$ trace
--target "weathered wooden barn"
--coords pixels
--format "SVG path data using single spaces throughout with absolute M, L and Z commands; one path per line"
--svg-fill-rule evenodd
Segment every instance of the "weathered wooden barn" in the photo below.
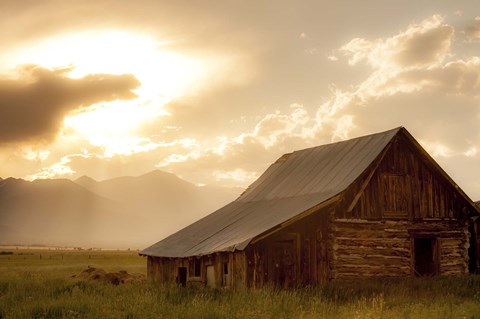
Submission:
M 212 287 L 261 287 L 265 286 L 288 287 L 320 284 L 330 280 L 358 278 L 450 274 L 464 274 L 477 263 L 469 262 L 469 257 L 478 259 L 478 249 L 469 249 L 471 243 L 478 242 L 477 238 L 470 238 L 472 219 L 480 214 L 480 210 L 403 127 L 384 132 L 285 154 L 274 163 L 236 200 L 198 221 L 142 251 L 141 255 L 148 256 L 148 276 L 159 282 L 187 285 L 195 283 Z

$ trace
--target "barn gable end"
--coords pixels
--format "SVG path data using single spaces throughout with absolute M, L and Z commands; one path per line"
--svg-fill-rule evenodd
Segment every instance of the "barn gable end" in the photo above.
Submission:
M 337 217 L 342 218 L 379 219 L 438 219 L 453 218 L 460 219 L 468 217 L 463 209 L 472 209 L 471 201 L 436 163 L 420 147 L 406 131 L 394 137 L 379 159 L 379 163 L 374 165 L 371 171 L 365 173 L 366 177 L 360 178 L 345 192 L 343 203 L 337 209 Z
M 468 272 L 468 251 L 470 235 L 468 231 L 469 210 L 473 211 L 469 199 L 448 176 L 418 144 L 407 131 L 396 135 L 375 163 L 345 192 L 341 202 L 335 209 L 335 217 L 331 225 L 332 248 L 331 277 L 338 279 L 379 276 L 385 277 L 392 276 L 451 274 L 459 274 Z

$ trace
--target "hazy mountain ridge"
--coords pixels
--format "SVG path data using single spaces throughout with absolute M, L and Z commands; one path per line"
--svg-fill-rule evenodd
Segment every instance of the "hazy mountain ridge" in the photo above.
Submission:
M 235 190 L 218 187 L 200 187 L 179 178 L 173 174 L 160 171 L 154 171 L 138 177 L 121 177 L 99 182 L 86 176 L 73 181 L 62 179 L 28 181 L 11 178 L 0 180 L 0 230 L 0 244 L 25 244 L 38 243 L 48 245 L 55 245 L 109 247 L 142 247 L 153 243 L 233 200 L 241 193 L 241 189 Z
M 71 181 L 66 179 L 27 181 L 20 179 L 9 178 L 0 182 L 0 222 L 10 231 L 0 234 L 0 243 L 17 243 L 26 244 L 35 243 L 50 244 L 65 243 L 65 245 L 73 245 L 77 243 L 93 244 L 92 240 L 98 240 L 102 231 L 101 226 L 106 221 L 113 219 L 119 211 L 121 205 L 93 193 Z

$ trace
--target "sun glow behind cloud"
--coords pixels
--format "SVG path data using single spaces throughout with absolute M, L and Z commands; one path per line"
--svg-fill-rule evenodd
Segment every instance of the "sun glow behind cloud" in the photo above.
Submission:
M 156 117 L 163 116 L 168 116 L 168 112 L 164 111 L 159 104 L 150 104 L 138 105 L 134 102 L 130 101 L 116 101 L 112 102 L 94 105 L 85 111 L 81 111 L 65 118 L 64 123 L 66 129 L 72 129 L 76 131 L 94 145 L 99 146 L 108 144 L 108 139 L 114 137 L 116 141 L 120 138 L 126 138 L 139 133 L 141 125 Z
M 126 31 L 92 31 L 66 34 L 52 37 L 24 47 L 18 48 L 7 57 L 8 64 L 15 66 L 27 63 L 40 65 L 49 68 L 55 68 L 61 66 L 73 66 L 69 77 L 78 78 L 91 74 L 134 74 L 143 85 L 135 92 L 144 98 L 172 98 L 182 94 L 206 74 L 209 68 L 205 60 L 168 50 L 168 42 L 161 42 L 149 36 Z
M 81 78 L 91 74 L 132 74 L 141 84 L 134 92 L 138 97 L 132 100 L 107 102 L 96 104 L 72 113 L 64 119 L 65 134 L 78 134 L 95 146 L 104 147 L 107 154 L 129 154 L 155 147 L 141 136 L 141 125 L 156 118 L 170 115 L 162 107 L 173 99 L 188 94 L 193 94 L 198 90 L 215 68 L 216 63 L 226 63 L 222 59 L 194 56 L 168 50 L 168 42 L 161 42 L 147 35 L 115 30 L 104 30 L 64 34 L 51 37 L 17 49 L 6 55 L 1 67 L 6 69 L 25 64 L 33 64 L 52 69 L 59 68 L 68 68 L 68 78 Z

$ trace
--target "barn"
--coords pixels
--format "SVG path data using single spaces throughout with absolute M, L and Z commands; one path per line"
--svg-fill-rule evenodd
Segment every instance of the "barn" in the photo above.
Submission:
M 282 288 L 321 284 L 328 281 L 359 278 L 463 274 L 476 269 L 477 262 L 468 259 L 478 258 L 478 249 L 470 244 L 478 242 L 477 238 L 470 238 L 473 221 L 480 213 L 479 209 L 419 144 L 405 128 L 400 127 L 388 131 L 339 142 L 306 149 L 283 155 L 274 163 L 236 200 L 181 230 L 143 250 L 140 254 L 147 257 L 147 271 L 149 277 L 160 283 L 177 283 L 183 285 L 204 285 L 216 288 L 225 287 L 235 288 L 272 286 Z

